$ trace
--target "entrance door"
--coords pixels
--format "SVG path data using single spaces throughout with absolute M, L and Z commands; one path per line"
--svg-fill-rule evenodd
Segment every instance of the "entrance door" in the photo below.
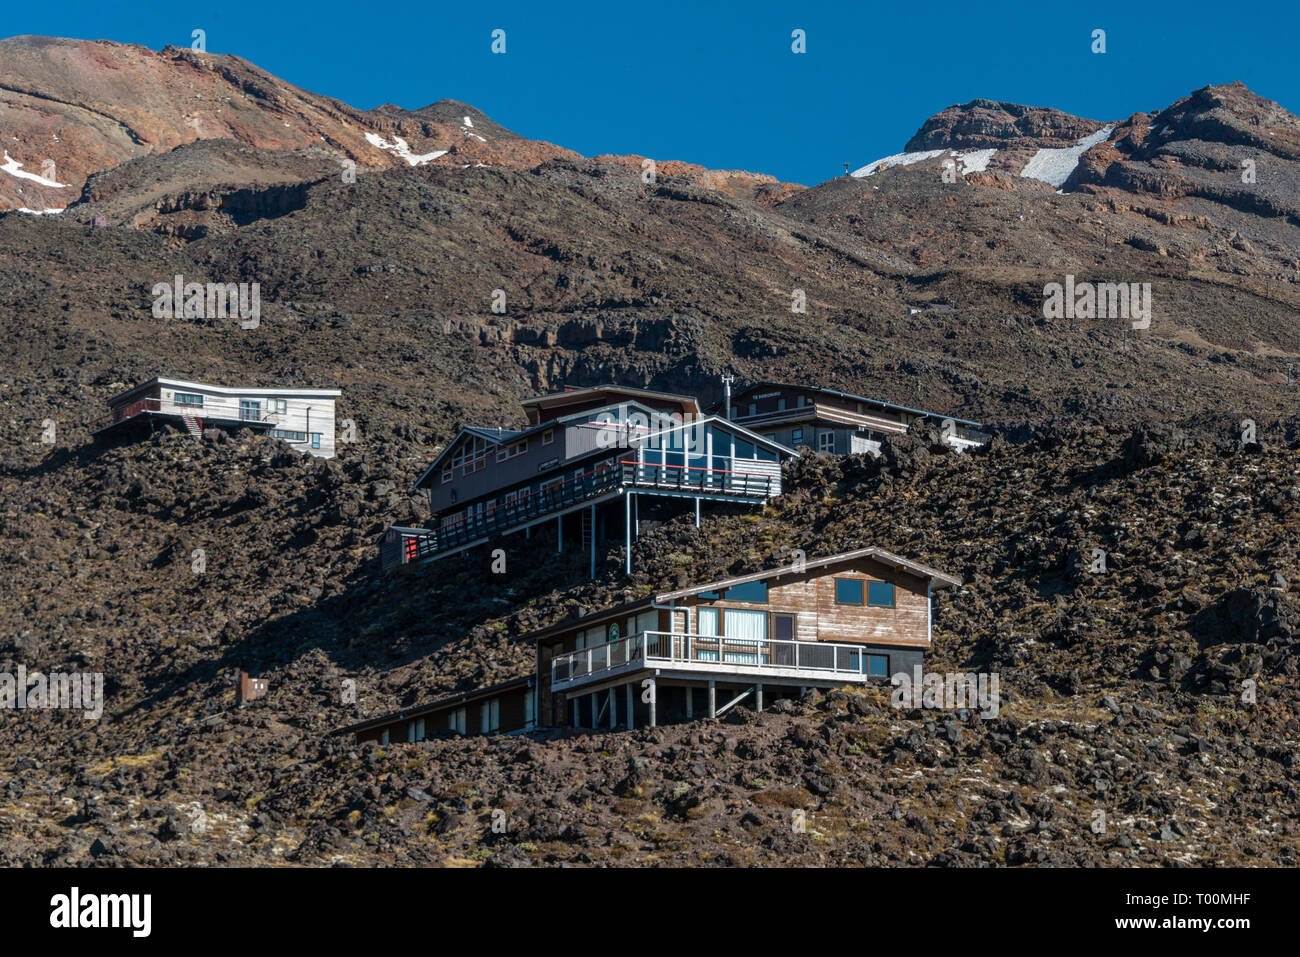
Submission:
M 795 661 L 795 649 L 793 644 L 783 644 L 779 642 L 793 642 L 795 638 L 795 615 L 775 614 L 772 617 L 772 637 L 774 642 L 771 646 L 771 655 L 774 665 L 793 666 Z

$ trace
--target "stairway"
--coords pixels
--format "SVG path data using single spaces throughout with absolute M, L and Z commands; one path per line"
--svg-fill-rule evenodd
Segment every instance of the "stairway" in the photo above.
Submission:
M 182 415 L 181 418 L 186 427 L 187 431 L 196 438 L 202 438 L 202 420 L 196 417 L 188 415 Z

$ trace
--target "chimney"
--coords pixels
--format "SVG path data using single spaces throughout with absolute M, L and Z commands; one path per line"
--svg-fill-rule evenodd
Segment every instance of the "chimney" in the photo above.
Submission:
M 724 374 L 721 378 L 724 388 L 724 418 L 728 420 L 732 419 L 731 406 L 731 387 L 734 380 L 734 376 Z

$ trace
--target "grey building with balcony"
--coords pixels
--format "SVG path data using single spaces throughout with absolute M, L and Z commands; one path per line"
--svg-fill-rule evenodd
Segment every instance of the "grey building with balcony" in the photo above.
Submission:
M 521 429 L 464 427 L 414 483 L 428 497 L 432 518 L 429 528 L 390 527 L 380 547 L 384 568 L 450 556 L 508 534 L 525 533 L 542 524 L 555 529 L 557 551 L 567 542 L 589 550 L 594 575 L 597 539 L 625 538 L 629 572 L 632 544 L 642 522 L 693 509 L 697 525 L 705 505 L 760 506 L 781 493 L 781 462 L 798 453 L 720 416 L 702 416 L 694 398 L 612 385 L 573 389 L 524 400 L 529 425 Z

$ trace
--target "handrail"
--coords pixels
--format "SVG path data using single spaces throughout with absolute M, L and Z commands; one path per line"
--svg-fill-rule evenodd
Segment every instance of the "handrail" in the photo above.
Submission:
M 666 663 L 740 665 L 756 672 L 775 669 L 790 669 L 860 680 L 866 676 L 867 650 L 861 644 L 748 638 L 646 631 L 611 642 L 557 656 L 551 660 L 552 685 L 569 682 L 619 668 L 636 661 L 658 664 Z
M 204 396 L 204 404 L 194 405 L 156 398 L 145 398 L 113 410 L 102 422 L 101 428 L 105 428 L 147 412 L 193 417 L 208 420 L 214 419 L 269 424 L 276 424 L 280 418 L 277 414 L 260 409 L 256 415 L 252 414 L 236 400 Z
M 615 457 L 604 460 L 575 475 L 486 508 L 482 512 L 413 537 L 417 544 L 412 548 L 408 545 L 383 560 L 384 567 L 421 560 L 508 530 L 524 523 L 625 487 L 639 487 L 767 499 L 776 497 L 780 490 L 779 466 L 770 472 L 749 472 L 736 469 L 667 464 L 640 463 Z M 735 464 L 729 457 L 715 457 L 715 463 Z

